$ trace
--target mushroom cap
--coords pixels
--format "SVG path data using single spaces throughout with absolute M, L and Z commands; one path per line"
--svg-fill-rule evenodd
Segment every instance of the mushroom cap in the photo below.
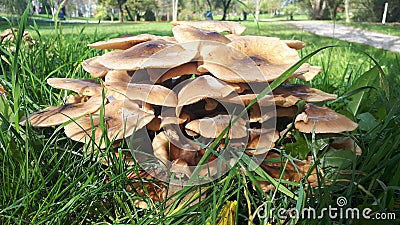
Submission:
M 137 104 L 131 101 L 125 100 L 126 101 L 116 100 L 109 103 L 104 106 L 104 121 L 107 137 L 111 140 L 118 140 L 133 134 L 135 130 L 139 130 L 153 119 L 154 115 L 141 110 Z M 101 148 L 105 148 L 106 146 L 104 141 L 100 144 L 102 137 L 103 129 L 101 126 L 101 119 L 99 114 L 91 114 L 73 121 L 64 127 L 65 133 L 70 139 L 88 144 L 92 139 Z M 94 133 L 94 137 L 90 136 Z
M 101 96 L 92 96 L 87 102 L 71 104 L 68 104 L 60 106 L 51 106 L 29 116 L 29 120 L 30 124 L 34 127 L 47 127 L 59 125 L 71 120 L 94 112 L 98 110 L 102 104 L 103 100 Z M 22 119 L 20 124 L 26 124 L 26 119 Z
M 219 136 L 226 127 L 231 123 L 233 119 L 231 115 L 219 115 L 212 117 L 207 117 L 195 120 L 192 121 L 186 124 L 185 129 L 188 134 L 194 136 L 200 135 L 207 138 L 215 138 Z M 233 123 L 231 128 L 229 132 L 229 138 L 234 138 L 234 139 L 247 137 L 247 132 L 246 121 L 241 118 L 239 118 L 237 122 Z
M 269 82 L 275 80 L 284 72 L 297 62 L 300 58 L 296 50 L 290 48 L 282 41 L 277 38 L 246 36 L 235 39 L 225 46 L 220 45 L 206 46 L 200 49 L 200 55 L 203 59 L 203 64 L 198 66 L 198 71 L 203 72 L 209 72 L 221 80 L 235 83 L 258 82 Z M 293 75 L 295 77 L 308 73 L 315 75 L 318 74 L 318 70 L 311 68 L 309 64 L 305 63 L 296 70 Z
M 196 78 L 187 83 L 178 93 L 178 106 L 180 107 L 185 105 L 189 105 L 197 102 L 203 99 L 208 98 L 219 99 L 227 96 L 231 93 L 234 92 L 234 88 L 219 80 L 209 75 L 204 75 Z
M 153 153 L 156 158 L 160 159 L 162 163 L 166 166 L 170 165 L 170 161 L 173 161 L 177 159 L 180 159 L 186 162 L 190 166 L 195 166 L 200 161 L 201 157 L 197 150 L 193 150 L 193 148 L 200 148 L 197 146 L 191 145 L 188 143 L 179 142 L 179 138 L 175 137 L 167 131 L 162 131 L 154 137 L 153 142 L 152 140 Z M 173 144 L 177 140 L 180 144 L 179 148 Z M 175 141 L 171 140 L 175 138 Z
M 310 65 L 306 63 L 301 66 L 305 66 L 305 69 L 306 67 L 308 71 L 304 73 L 297 73 L 295 77 L 302 80 L 306 81 L 310 81 L 317 75 L 322 72 L 322 68 L 318 66 L 310 66 Z
M 130 83 L 118 82 L 113 83 L 104 83 L 106 88 L 117 92 L 121 94 L 126 96 L 129 100 L 138 100 L 156 105 L 160 105 L 164 106 L 175 107 L 177 106 L 177 95 L 171 90 L 163 86 L 159 85 L 143 84 Z
M 212 41 L 219 42 L 227 44 L 227 43 L 232 42 L 227 38 L 223 35 L 217 32 L 213 31 L 206 30 L 198 28 L 188 25 L 180 25 L 178 26 L 173 27 L 172 31 L 176 40 L 180 43 L 190 42 L 195 41 Z
M 153 119 L 153 120 L 146 125 L 148 126 L 146 126 L 148 130 L 157 131 L 161 130 L 163 128 L 167 125 L 175 124 L 177 124 L 175 125 L 184 123 L 187 119 L 186 118 L 182 118 L 171 116 L 158 116 L 154 118 Z
M 184 75 L 189 75 L 194 74 L 198 75 L 202 74 L 201 72 L 197 71 L 197 63 L 195 62 L 189 62 L 170 69 L 149 68 L 147 71 L 150 77 L 150 81 L 154 82 L 155 83 L 160 83 L 172 78 L 178 77 Z
M 305 46 L 306 48 L 306 44 L 304 42 L 297 40 L 283 40 L 283 41 L 287 46 L 296 50 L 299 50 L 304 48 Z
M 109 70 L 105 76 L 105 80 L 103 80 L 107 83 L 118 82 L 123 82 L 127 83 L 131 82 L 132 76 L 127 72 L 129 71 L 123 70 L 111 70 L 110 72 Z
M 279 132 L 275 129 L 268 129 L 263 128 L 259 129 L 249 129 L 249 141 L 247 145 L 247 148 L 252 149 L 254 150 L 245 151 L 253 155 L 263 154 L 267 152 L 272 148 L 275 146 L 275 142 L 279 139 Z
M 277 87 L 273 92 L 274 96 L 281 96 L 285 98 L 290 97 L 288 96 L 293 96 L 299 99 L 299 100 L 303 100 L 307 102 L 320 102 L 329 100 L 333 100 L 337 98 L 337 95 L 333 94 L 329 94 L 317 89 L 301 84 L 291 84 L 285 83 Z
M 230 43 L 228 45 L 251 57 L 256 57 L 265 60 L 271 64 L 281 65 L 288 64 L 292 64 L 296 63 L 300 59 L 299 55 L 297 51 L 288 47 L 285 43 L 278 38 L 271 37 L 249 36 L 243 36 L 234 40 Z
M 189 25 L 198 28 L 212 31 L 221 32 L 226 32 L 239 35 L 243 33 L 246 29 L 246 27 L 240 23 L 228 21 L 215 21 L 207 20 L 205 21 L 175 21 L 171 22 L 174 26 L 181 25 Z
M 100 78 L 104 77 L 109 69 L 101 64 L 99 60 L 100 58 L 100 56 L 97 56 L 90 58 L 83 61 L 82 64 L 83 69 L 87 72 L 91 74 L 92 77 L 96 78 Z
M 105 41 L 101 41 L 90 44 L 87 45 L 91 48 L 100 49 L 117 49 L 124 50 L 129 48 L 137 44 L 148 41 L 160 39 L 158 36 L 150 34 L 138 34 L 140 35 L 132 36 L 115 38 Z
M 54 88 L 58 89 L 69 90 L 73 91 L 81 95 L 90 96 L 101 95 L 102 91 L 102 87 L 100 83 L 93 80 L 82 80 L 70 78 L 47 78 L 47 83 Z
M 116 70 L 135 70 L 147 68 L 172 68 L 191 61 L 195 57 L 197 53 L 194 51 L 184 49 L 181 45 L 168 42 L 164 40 L 154 40 L 152 41 L 144 42 L 125 50 L 106 53 L 99 58 L 101 64 L 108 68 Z M 164 59 L 168 58 L 168 60 Z
M 355 130 L 358 126 L 358 124 L 354 122 L 345 116 L 337 113 L 334 111 L 326 107 L 320 107 L 310 104 L 305 104 L 304 112 L 298 115 L 295 120 L 295 128 L 304 133 L 313 133 L 311 132 L 320 133 L 340 133 L 346 131 L 351 131 Z M 314 123 L 315 125 L 315 131 L 314 128 Z
M 232 94 L 220 99 L 220 101 L 225 102 L 227 102 L 246 106 L 250 104 L 250 102 L 254 100 L 258 95 L 259 94 L 242 94 L 238 95 L 236 94 Z M 275 104 L 274 97 L 270 95 L 265 95 L 265 96 L 258 100 L 257 102 L 259 106 L 274 106 Z
M 252 56 L 250 57 L 244 53 L 237 50 L 237 49 L 229 47 L 231 43 L 226 46 L 222 46 L 218 45 L 214 46 L 206 46 L 201 49 L 200 54 L 203 59 L 203 64 L 198 67 L 198 71 L 203 72 L 209 72 L 221 80 L 234 83 L 261 82 L 269 82 L 274 80 L 280 76 L 280 75 L 294 64 L 292 60 L 283 61 L 278 64 L 272 61 L 278 62 L 278 60 L 269 61 L 261 56 Z M 294 74 L 302 74 L 308 71 L 307 64 L 303 64 Z M 273 58 L 272 54 L 269 58 Z

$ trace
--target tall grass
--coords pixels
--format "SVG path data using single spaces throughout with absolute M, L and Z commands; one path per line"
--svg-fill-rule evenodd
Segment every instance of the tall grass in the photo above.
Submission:
M 88 49 L 86 44 L 105 38 L 114 37 L 127 33 L 135 34 L 146 32 L 162 35 L 171 35 L 171 25 L 164 23 L 139 23 L 119 25 L 88 24 L 80 27 L 67 25 L 57 28 L 32 24 L 28 29 L 38 42 L 28 47 L 22 40 L 15 43 L 0 43 L 1 63 L 1 83 L 10 94 L 5 98 L 0 98 L 0 123 L 2 130 L 0 134 L 0 224 L 62 224 L 79 223 L 84 224 L 105 222 L 110 223 L 153 224 L 215 224 L 226 201 L 237 200 L 236 220 L 242 225 L 251 221 L 255 224 L 263 224 L 263 220 L 257 217 L 257 209 L 264 205 L 268 208 L 302 208 L 310 206 L 319 209 L 335 204 L 338 196 L 345 196 L 352 207 L 369 207 L 382 212 L 396 212 L 399 219 L 400 165 L 398 161 L 400 157 L 400 117 L 400 92 L 398 88 L 400 67 L 399 55 L 363 45 L 352 44 L 299 31 L 285 23 L 260 23 L 260 30 L 254 23 L 245 23 L 248 28 L 246 35 L 256 34 L 279 37 L 283 39 L 299 39 L 307 43 L 308 47 L 300 52 L 304 57 L 318 48 L 333 44 L 344 46 L 321 51 L 310 59 L 311 64 L 323 66 L 324 71 L 309 84 L 322 90 L 342 96 L 341 100 L 328 103 L 331 108 L 352 118 L 360 124 L 360 128 L 351 134 L 363 150 L 363 154 L 357 158 L 351 151 L 334 152 L 328 149 L 326 141 L 307 136 L 297 135 L 298 147 L 308 155 L 313 149 L 319 154 L 319 166 L 324 167 L 325 173 L 318 188 L 306 188 L 304 183 L 298 184 L 278 179 L 274 180 L 288 190 L 286 194 L 279 188 L 270 193 L 264 193 L 254 180 L 271 179 L 263 170 L 247 171 L 248 158 L 244 158 L 223 177 L 211 183 L 193 187 L 186 187 L 174 194 L 174 200 L 167 203 L 153 202 L 147 198 L 125 191 L 126 185 L 133 183 L 124 175 L 130 171 L 138 171 L 137 167 L 131 168 L 110 154 L 110 148 L 104 153 L 114 162 L 112 166 L 105 166 L 94 160 L 95 156 L 91 154 L 93 146 L 84 146 L 66 138 L 61 128 L 36 129 L 29 126 L 18 126 L 18 118 L 51 105 L 61 105 L 69 92 L 51 89 L 45 82 L 48 77 L 90 78 L 79 65 L 83 60 L 102 53 L 101 51 Z M 332 220 L 325 217 L 319 220 L 306 221 L 294 219 L 283 221 L 276 219 L 276 223 L 295 224 L 334 224 L 351 223 L 344 220 Z M 363 78 L 377 76 L 377 80 L 357 94 L 351 95 Z M 353 48 L 361 49 L 379 61 L 386 75 L 380 79 L 373 62 L 362 53 Z M 301 153 L 281 150 L 282 158 L 288 163 Z M 144 200 L 150 208 L 140 209 L 135 207 L 135 200 Z M 356 100 L 361 103 L 355 114 L 352 109 Z M 371 221 L 356 220 L 352 223 L 364 224 Z M 356 98 L 360 93 L 364 93 L 361 99 Z M 23 19 L 19 29 L 24 29 Z M 187 199 L 194 200 L 187 203 Z M 382 221 L 392 223 L 396 221 Z

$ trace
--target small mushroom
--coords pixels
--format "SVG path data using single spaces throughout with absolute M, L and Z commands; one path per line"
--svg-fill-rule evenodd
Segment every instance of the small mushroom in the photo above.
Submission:
M 101 41 L 93 43 L 87 45 L 91 48 L 100 49 L 116 49 L 125 50 L 133 46 L 143 42 L 160 39 L 158 36 L 150 34 L 138 34 L 140 35 L 124 37 L 116 38 L 115 38 L 105 41 Z
M 195 57 L 197 53 L 194 51 L 186 50 L 180 45 L 171 43 L 164 40 L 153 40 L 136 45 L 128 49 L 120 51 L 110 52 L 103 55 L 99 58 L 100 63 L 106 67 L 111 69 L 118 70 L 135 70 L 147 68 L 172 68 L 183 64 L 191 61 Z M 168 58 L 168 60 L 164 59 Z
M 195 166 L 200 161 L 201 157 L 199 154 L 200 147 L 186 142 L 184 142 L 179 138 L 172 134 L 168 131 L 163 131 L 156 135 L 153 140 L 152 145 L 153 149 L 153 153 L 156 158 L 160 159 L 163 165 L 169 167 L 171 162 L 175 160 L 180 159 L 187 163 L 188 166 Z M 177 141 L 180 145 L 179 147 L 173 144 Z M 170 139 L 176 139 L 174 141 Z M 193 150 L 197 148 L 198 150 Z
M 296 50 L 298 50 L 302 49 L 306 47 L 306 44 L 304 42 L 296 40 L 283 40 L 283 41 L 287 46 Z
M 320 107 L 310 104 L 306 104 L 304 108 L 304 112 L 298 115 L 295 120 L 295 128 L 304 133 L 313 133 L 311 132 L 320 133 L 339 133 L 347 131 L 351 131 L 355 130 L 358 126 L 358 124 L 349 119 L 345 116 L 337 113 L 329 108 L 324 107 Z
M 92 113 L 98 110 L 102 104 L 103 100 L 101 96 L 93 96 L 86 102 L 80 103 L 68 104 L 60 106 L 51 106 L 29 116 L 29 120 L 30 124 L 34 127 L 47 127 L 59 125 L 64 123 L 72 119 L 78 118 L 85 115 Z M 21 120 L 20 124 L 24 125 L 26 122 L 26 118 Z
M 274 96 L 280 96 L 286 98 L 292 96 L 299 99 L 299 100 L 303 100 L 307 102 L 320 102 L 329 100 L 333 100 L 337 98 L 337 95 L 333 94 L 329 94 L 317 89 L 309 87 L 310 86 L 299 84 L 289 84 L 285 83 L 276 88 L 273 92 Z
M 70 78 L 47 78 L 47 83 L 54 88 L 58 89 L 69 90 L 73 91 L 81 95 L 90 96 L 101 95 L 102 91 L 102 87 L 100 83 L 93 80 L 82 80 Z
M 194 74 L 197 75 L 201 75 L 202 73 L 198 71 L 197 70 L 197 63 L 195 62 L 189 62 L 170 69 L 163 69 L 151 68 L 147 69 L 147 71 L 150 77 L 150 81 L 154 82 L 155 83 L 161 83 L 169 79 L 178 77 L 184 75 L 190 75 Z
M 247 148 L 251 150 L 247 151 L 245 151 L 253 155 L 257 155 L 266 153 L 267 152 L 275 146 L 275 142 L 279 139 L 279 132 L 275 129 L 268 129 L 263 128 L 259 129 L 249 129 L 249 141 L 247 145 Z
M 107 73 L 109 69 L 101 64 L 99 60 L 100 58 L 100 56 L 95 56 L 95 57 L 85 60 L 82 62 L 82 66 L 85 71 L 91 74 L 92 77 L 96 78 L 100 78 L 104 77 Z
M 99 112 L 95 114 L 91 114 L 71 122 L 64 127 L 65 133 L 67 136 L 73 140 L 85 143 L 90 143 L 91 140 L 102 148 L 106 148 L 105 141 L 101 142 L 103 134 L 103 129 L 101 126 L 101 119 L 104 119 L 106 134 L 109 140 L 118 140 L 133 134 L 135 130 L 139 130 L 153 119 L 154 115 L 141 110 L 137 104 L 128 100 L 123 101 L 121 100 L 116 100 L 109 103 L 104 106 L 104 117 L 100 118 Z
M 246 29 L 247 28 L 243 25 L 239 23 L 227 21 L 213 21 L 208 20 L 204 21 L 175 21 L 171 22 L 174 26 L 181 25 L 189 25 L 198 28 L 207 30 L 214 31 L 221 33 L 222 32 L 226 32 L 239 35 L 243 33 Z
M 155 117 L 151 122 L 146 125 L 148 126 L 146 126 L 148 130 L 157 131 L 161 130 L 163 128 L 167 125 L 176 124 L 181 124 L 183 123 L 188 119 L 184 118 L 175 117 L 171 116 L 172 117 L 166 116 L 160 116 L 162 115 Z
M 330 143 L 330 147 L 331 147 L 338 150 L 344 149 L 348 149 L 356 153 L 357 156 L 359 156 L 362 154 L 362 150 L 355 142 L 352 138 L 348 137 L 339 137 L 341 138 L 336 138 Z
M 215 138 L 219 136 L 225 128 L 229 126 L 233 119 L 231 115 L 218 115 L 213 117 L 208 117 L 190 121 L 185 127 L 186 132 L 191 136 L 196 136 L 200 135 L 207 138 Z M 234 123 L 232 123 L 232 127 L 229 131 L 229 138 L 237 139 L 247 137 L 247 132 L 246 121 L 240 118 Z
M 161 85 L 141 84 L 131 83 L 117 82 L 115 83 L 104 83 L 106 88 L 117 92 L 123 95 L 132 100 L 139 100 L 156 105 L 160 105 L 164 106 L 175 107 L 177 106 L 177 95 L 171 90 Z

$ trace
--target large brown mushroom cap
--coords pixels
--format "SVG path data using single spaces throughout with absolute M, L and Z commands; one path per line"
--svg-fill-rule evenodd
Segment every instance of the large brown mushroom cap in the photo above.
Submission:
M 160 85 L 142 84 L 130 83 L 118 82 L 116 83 L 104 83 L 106 88 L 117 92 L 125 96 L 129 99 L 134 100 L 139 100 L 156 105 L 160 105 L 164 106 L 175 107 L 177 106 L 177 95 L 171 90 L 165 87 Z
M 178 107 L 195 103 L 203 99 L 208 98 L 219 99 L 229 95 L 230 93 L 234 92 L 234 88 L 219 80 L 209 75 L 205 75 L 196 78 L 188 83 L 179 91 L 178 96 Z
M 116 100 L 105 105 L 104 110 L 104 123 L 107 137 L 111 140 L 118 140 L 132 135 L 134 131 L 142 128 L 154 118 L 154 115 L 141 110 L 136 103 L 126 100 L 124 101 L 120 100 Z M 73 140 L 89 144 L 92 139 L 101 148 L 106 148 L 104 140 L 100 146 L 103 130 L 101 126 L 101 119 L 99 113 L 88 115 L 86 116 L 71 122 L 64 127 L 66 135 Z
M 93 43 L 87 45 L 91 48 L 100 49 L 117 49 L 124 50 L 129 48 L 137 44 L 148 41 L 160 39 L 156 35 L 148 34 L 138 34 L 140 35 L 124 37 L 116 38 L 115 38 L 105 41 L 101 41 Z
M 71 104 L 68 104 L 60 106 L 51 106 L 36 113 L 29 116 L 29 120 L 30 124 L 34 127 L 47 127 L 59 125 L 64 123 L 68 121 L 94 112 L 98 110 L 102 104 L 103 100 L 101 96 L 95 96 L 90 98 L 87 102 Z M 26 119 L 22 119 L 20 124 L 26 124 Z
M 304 107 L 304 112 L 298 115 L 295 120 L 295 128 L 304 133 L 313 133 L 311 132 L 320 133 L 339 133 L 347 131 L 351 131 L 355 130 L 358 126 L 358 124 L 349 119 L 343 115 L 339 114 L 332 110 L 328 108 L 324 107 L 320 107 L 310 104 L 306 104 L 305 109 Z
M 185 130 L 189 135 L 194 136 L 200 135 L 207 138 L 215 138 L 219 136 L 225 128 L 229 126 L 232 122 L 233 118 L 229 115 L 218 115 L 214 117 L 208 117 L 200 119 L 194 120 L 185 125 Z M 239 118 L 237 122 L 233 123 L 231 128 L 229 132 L 229 138 L 234 138 L 234 139 L 246 137 L 247 133 L 246 121 L 241 118 Z
M 95 57 L 87 59 L 82 62 L 82 66 L 85 71 L 91 74 L 92 77 L 96 78 L 100 78 L 104 77 L 109 69 L 102 65 L 99 60 L 100 58 L 100 56 L 95 56 Z
M 306 48 L 306 44 L 304 42 L 296 40 L 283 40 L 283 41 L 287 46 L 296 50 L 299 50 L 304 48 L 305 46 Z
M 136 45 L 126 50 L 120 51 L 110 52 L 105 54 L 99 58 L 100 63 L 106 67 L 111 69 L 118 70 L 135 70 L 147 68 L 172 68 L 181 65 L 190 61 L 198 54 L 194 51 L 184 49 L 182 46 L 168 42 L 164 40 L 153 40 Z
M 257 57 L 265 60 L 271 64 L 281 65 L 288 64 L 292 64 L 296 63 L 300 59 L 299 55 L 297 51 L 288 47 L 285 43 L 278 38 L 269 37 L 249 36 L 243 36 L 232 41 L 229 46 L 234 48 L 247 55 L 250 57 Z
M 317 89 L 309 87 L 310 86 L 299 84 L 288 84 L 284 83 L 277 88 L 273 91 L 274 96 L 281 96 L 287 99 L 290 95 L 291 96 L 298 98 L 298 100 L 303 100 L 307 102 L 320 102 L 329 100 L 333 100 L 337 98 L 337 95 L 333 94 L 329 94 Z
M 172 30 L 173 33 L 176 40 L 180 43 L 182 43 L 194 41 L 212 41 L 219 42 L 227 44 L 227 43 L 232 42 L 227 38 L 223 35 L 217 32 L 202 29 L 187 25 L 178 25 L 180 26 L 175 26 Z
M 89 96 L 100 95 L 101 95 L 102 91 L 102 87 L 100 83 L 93 80 L 82 80 L 70 78 L 47 78 L 47 83 L 54 88 L 58 89 L 69 90 L 73 91 L 81 95 Z
M 209 20 L 205 21 L 190 21 L 192 22 L 184 21 L 175 21 L 171 22 L 174 26 L 181 25 L 189 25 L 198 28 L 212 31 L 221 32 L 226 32 L 239 35 L 243 33 L 246 29 L 247 28 L 243 25 L 235 22 L 225 21 L 212 21 Z

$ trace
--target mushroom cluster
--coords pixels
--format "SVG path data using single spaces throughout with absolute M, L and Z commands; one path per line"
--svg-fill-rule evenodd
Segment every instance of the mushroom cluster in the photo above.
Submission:
M 67 78 L 48 78 L 47 83 L 54 88 L 73 91 L 75 93 L 66 99 L 67 104 L 60 106 L 51 106 L 24 119 L 21 123 L 25 124 L 28 119 L 33 127 L 46 127 L 64 124 L 65 135 L 76 141 L 95 145 L 100 150 L 120 140 L 127 140 L 128 145 L 137 152 L 143 152 L 144 161 L 154 156 L 165 171 L 181 179 L 191 177 L 207 151 L 215 152 L 195 175 L 213 177 L 220 174 L 220 170 L 227 170 L 233 163 L 232 152 L 240 152 L 249 156 L 280 157 L 269 150 L 278 146 L 278 140 L 284 139 L 289 124 L 294 124 L 294 128 L 303 133 L 339 133 L 356 129 L 356 123 L 326 107 L 320 107 L 313 104 L 337 98 L 335 94 L 330 94 L 303 84 L 284 83 L 270 93 L 261 98 L 257 96 L 285 71 L 300 60 L 297 50 L 304 48 L 305 42 L 290 40 L 281 40 L 275 37 L 241 36 L 245 29 L 243 25 L 233 22 L 209 21 L 197 22 L 173 22 L 173 37 L 144 34 L 123 37 L 89 44 L 90 48 L 109 50 L 105 54 L 85 60 L 81 66 L 96 80 L 83 80 Z M 292 78 L 309 81 L 320 72 L 322 68 L 304 63 L 293 73 Z M 296 165 L 303 167 L 300 174 L 294 176 L 295 168 L 284 178 L 298 180 L 305 176 L 310 164 L 309 160 Z M 281 171 L 274 166 L 262 164 L 262 168 L 272 173 Z M 299 109 L 297 105 L 299 101 L 306 101 L 305 109 Z M 126 156 L 128 160 L 135 153 L 131 152 Z M 315 182 L 315 177 L 309 176 L 310 182 Z M 257 103 L 251 102 L 258 97 Z

